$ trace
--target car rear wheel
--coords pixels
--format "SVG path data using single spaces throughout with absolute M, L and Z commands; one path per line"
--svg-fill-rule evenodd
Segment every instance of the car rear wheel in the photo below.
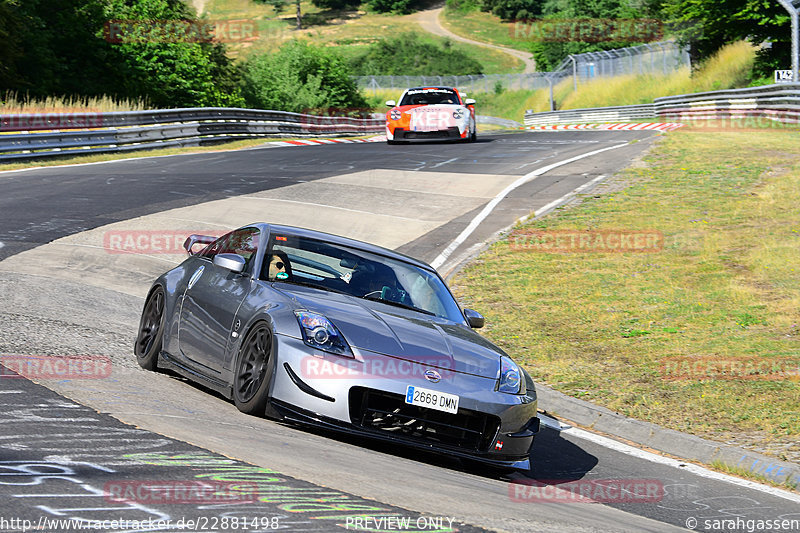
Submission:
M 266 323 L 261 323 L 253 328 L 248 334 L 241 347 L 235 370 L 233 388 L 233 397 L 236 407 L 243 413 L 263 416 L 268 398 L 268 390 L 272 375 L 272 355 L 273 339 L 272 332 Z
M 139 365 L 143 368 L 149 370 L 156 370 L 158 358 L 162 348 L 163 334 L 165 319 L 164 310 L 165 294 L 163 288 L 157 287 L 149 296 L 144 306 L 134 350 Z

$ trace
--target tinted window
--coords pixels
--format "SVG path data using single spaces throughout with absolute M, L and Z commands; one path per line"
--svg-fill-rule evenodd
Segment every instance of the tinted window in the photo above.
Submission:
M 389 258 L 362 250 L 294 236 L 271 235 L 261 277 L 266 280 L 314 287 L 319 289 L 344 293 L 356 297 L 414 310 L 448 319 L 463 324 L 464 319 L 457 304 L 442 280 L 436 274 L 402 261 Z M 281 268 L 268 267 L 282 262 Z
M 399 105 L 419 105 L 442 104 L 460 104 L 459 98 L 455 91 L 448 89 L 413 89 L 406 92 Z
M 244 228 L 225 235 L 221 237 L 198 254 L 199 256 L 211 259 L 216 255 L 222 253 L 230 253 L 237 254 L 243 257 L 246 262 L 246 266 L 245 270 L 248 270 L 253 259 L 257 251 L 260 232 L 257 228 Z

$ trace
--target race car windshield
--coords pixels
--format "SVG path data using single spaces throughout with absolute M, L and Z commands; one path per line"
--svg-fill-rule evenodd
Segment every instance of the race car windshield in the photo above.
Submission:
M 272 235 L 261 277 L 266 280 L 313 287 L 324 290 L 348 294 L 356 297 L 447 319 L 454 322 L 464 323 L 464 318 L 455 300 L 441 279 L 436 274 L 408 263 L 358 249 L 292 235 Z
M 421 89 L 417 90 L 410 90 L 405 93 L 399 105 L 401 106 L 408 105 L 455 104 L 459 104 L 459 100 L 458 96 L 454 91 L 445 89 Z

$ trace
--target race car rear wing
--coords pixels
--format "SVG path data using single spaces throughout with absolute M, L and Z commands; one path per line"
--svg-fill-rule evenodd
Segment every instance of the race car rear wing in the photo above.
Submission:
M 203 235 L 191 234 L 186 240 L 183 245 L 184 249 L 190 254 L 188 255 L 194 255 L 195 252 L 191 251 L 194 245 L 199 244 L 207 245 L 215 241 L 218 237 L 208 236 Z

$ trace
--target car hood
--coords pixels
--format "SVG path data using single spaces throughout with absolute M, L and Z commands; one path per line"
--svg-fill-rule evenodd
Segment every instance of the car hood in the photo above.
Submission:
M 305 309 L 323 314 L 337 327 L 351 346 L 397 358 L 464 373 L 495 379 L 499 373 L 501 350 L 467 327 L 421 313 L 394 307 L 378 302 L 364 300 L 343 294 L 311 290 L 293 286 L 291 290 L 280 289 L 282 293 L 293 301 L 296 309 Z

